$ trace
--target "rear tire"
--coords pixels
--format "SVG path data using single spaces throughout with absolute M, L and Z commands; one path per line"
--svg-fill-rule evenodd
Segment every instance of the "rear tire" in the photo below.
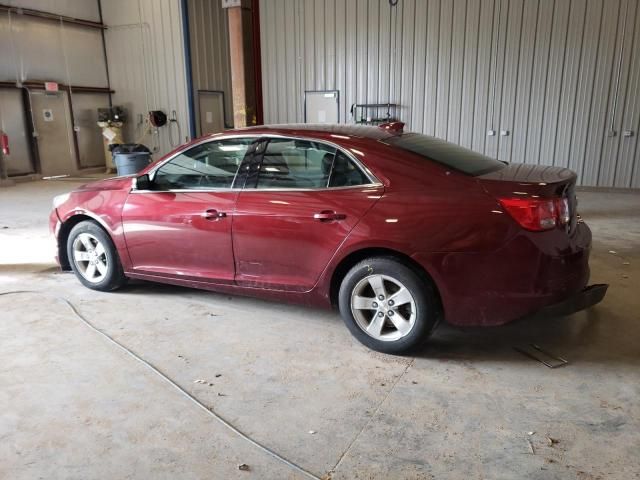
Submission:
M 72 269 L 79 281 L 88 288 L 100 291 L 113 291 L 125 285 L 127 281 L 116 249 L 109 235 L 93 221 L 83 221 L 73 227 L 67 239 L 67 255 Z
M 348 329 L 362 344 L 376 351 L 392 354 L 407 354 L 423 344 L 438 323 L 441 310 L 437 296 L 431 283 L 405 264 L 392 257 L 372 257 L 359 262 L 347 273 L 342 282 L 339 293 L 339 308 L 343 319 Z

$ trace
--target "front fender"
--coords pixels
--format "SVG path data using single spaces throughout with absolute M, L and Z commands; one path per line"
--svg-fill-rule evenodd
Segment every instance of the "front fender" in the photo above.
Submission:
M 109 235 L 118 251 L 122 265 L 126 269 L 131 263 L 127 252 L 122 223 L 122 212 L 129 192 L 121 190 L 81 190 L 72 192 L 67 200 L 56 209 L 61 225 L 56 239 L 59 245 L 59 256 L 66 243 L 66 238 L 72 227 L 82 219 L 91 219 L 101 226 Z

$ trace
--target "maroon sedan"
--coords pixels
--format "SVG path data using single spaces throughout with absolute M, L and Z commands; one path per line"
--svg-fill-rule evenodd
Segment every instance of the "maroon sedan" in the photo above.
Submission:
M 86 287 L 111 292 L 132 278 L 328 307 L 338 306 L 349 330 L 367 347 L 389 353 L 405 352 L 425 340 L 441 318 L 454 325 L 499 325 L 541 310 L 565 315 L 600 302 L 607 285 L 588 286 L 591 232 L 576 213 L 575 173 L 560 167 L 507 164 L 433 137 L 403 132 L 401 122 L 378 127 L 291 125 L 261 127 L 230 131 L 197 139 L 151 165 L 136 177 L 119 177 L 91 183 L 55 199 L 50 225 L 58 243 L 58 259 L 62 269 L 72 269 Z

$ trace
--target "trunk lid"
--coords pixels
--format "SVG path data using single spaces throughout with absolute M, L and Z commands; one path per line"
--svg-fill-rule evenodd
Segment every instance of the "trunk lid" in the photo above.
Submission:
M 570 220 L 568 224 L 568 231 L 574 231 L 577 219 L 577 202 L 575 194 L 575 186 L 577 177 L 576 173 L 569 169 L 561 167 L 512 163 L 501 169 L 475 177 L 487 193 L 497 198 L 525 198 L 529 197 L 540 198 L 564 198 L 568 199 Z

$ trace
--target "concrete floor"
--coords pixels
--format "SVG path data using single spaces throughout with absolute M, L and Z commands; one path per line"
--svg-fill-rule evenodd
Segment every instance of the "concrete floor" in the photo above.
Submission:
M 53 247 L 46 224 L 52 196 L 77 186 L 77 180 L 40 181 L 0 190 L 0 291 L 33 290 L 39 292 L 0 296 L 0 479 L 185 478 L 303 478 L 294 469 L 264 453 L 210 417 L 167 382 L 83 324 L 57 296 L 70 300 L 88 320 L 155 366 L 206 405 L 256 440 L 317 476 L 336 479 L 406 478 L 469 479 L 640 479 L 640 296 L 636 280 L 640 279 L 640 193 L 579 193 L 581 214 L 593 229 L 592 281 L 611 283 L 603 304 L 567 318 L 544 318 L 491 329 L 458 329 L 442 324 L 423 353 L 413 358 L 390 357 L 370 351 L 353 340 L 336 313 L 167 286 L 133 283 L 121 293 L 97 293 L 82 287 L 72 274 L 58 273 L 51 260 Z M 534 342 L 570 360 L 569 366 L 552 370 L 515 352 L 512 347 Z M 245 462 L 251 470 L 237 470 Z

